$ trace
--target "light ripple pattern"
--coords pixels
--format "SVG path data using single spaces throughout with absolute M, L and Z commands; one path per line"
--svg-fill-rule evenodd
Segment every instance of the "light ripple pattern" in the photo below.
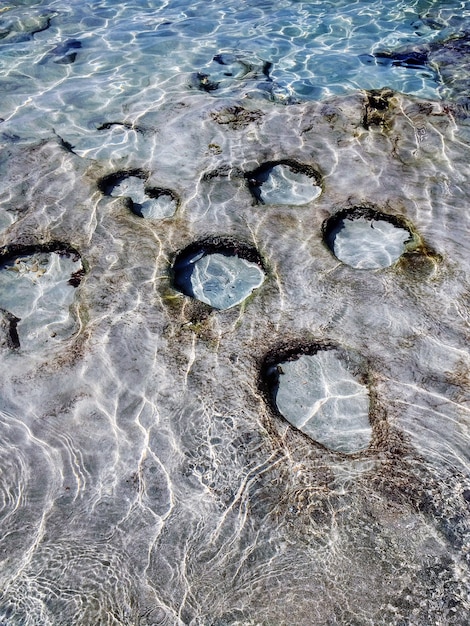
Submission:
M 188 96 L 178 111 L 158 106 L 141 120 L 141 151 L 130 153 L 126 165 L 76 155 L 53 134 L 48 142 L 8 144 L 8 158 L 1 159 L 2 179 L 9 196 L 18 198 L 2 243 L 37 240 L 38 223 L 49 240 L 70 240 L 90 267 L 75 293 L 79 324 L 76 334 L 46 350 L 19 351 L 0 343 L 4 366 L 1 371 L 5 429 L 3 457 L 8 468 L 2 485 L 4 517 L 21 528 L 18 512 L 29 521 L 24 533 L 4 535 L 4 583 L 0 609 L 10 623 L 74 623 L 133 624 L 158 620 L 172 624 L 351 624 L 398 624 L 412 614 L 415 625 L 430 623 L 439 614 L 451 625 L 463 626 L 468 607 L 468 519 L 469 433 L 467 328 L 468 324 L 467 155 L 470 143 L 468 119 L 436 103 L 388 93 L 372 98 L 366 93 L 289 107 L 249 100 L 233 112 L 238 128 L 221 123 L 212 95 Z M 352 454 L 317 445 L 271 409 L 260 383 L 260 362 L 278 346 L 296 346 L 321 340 L 342 348 L 342 354 L 359 354 L 364 364 L 359 381 L 369 387 L 371 437 L 366 447 Z M 218 311 L 175 290 L 172 274 L 175 250 L 225 238 L 266 258 L 265 280 L 245 305 Z M 360 270 L 338 262 L 324 243 L 323 223 L 347 208 L 362 206 L 365 202 L 414 226 L 421 243 L 384 271 Z M 245 175 L 266 163 L 287 159 L 321 169 L 322 194 L 308 206 L 255 205 Z M 99 182 L 112 171 L 147 171 L 152 186 L 176 190 L 182 202 L 180 215 L 156 223 L 134 217 L 124 199 L 101 194 Z M 16 484 L 30 484 L 35 496 L 23 502 Z M 34 467 L 42 467 L 43 482 L 33 482 Z M 387 102 L 384 109 L 371 110 L 372 102 Z M 355 366 L 345 358 L 344 366 L 355 375 Z M 28 452 L 38 444 L 38 458 Z
M 386 220 L 370 220 L 363 217 L 342 220 L 338 226 L 336 232 L 331 238 L 333 251 L 336 257 L 348 265 L 357 269 L 375 269 L 388 267 L 398 260 L 405 250 L 405 244 L 411 240 L 410 232 L 404 228 L 400 228 Z
M 57 0 L 28 3 L 12 0 L 0 15 L 0 84 L 4 93 L 0 113 L 3 136 L 29 139 L 50 134 L 51 127 L 81 152 L 98 151 L 96 128 L 107 122 L 136 121 L 157 102 L 168 104 L 189 92 L 195 75 L 219 87 L 210 92 L 214 96 L 266 99 L 286 104 L 350 93 L 357 89 L 377 89 L 386 86 L 401 92 L 437 99 L 448 93 L 455 81 L 452 72 L 461 72 L 462 59 L 444 58 L 442 70 L 432 65 L 420 69 L 380 64 L 364 65 L 360 55 L 372 55 L 375 51 L 400 49 L 405 46 L 424 47 L 465 31 L 470 9 L 459 0 L 436 2 L 377 0 L 371 5 L 369 1 L 313 2 L 284 1 L 277 3 L 229 0 L 222 8 L 218 2 L 204 3 L 203 9 L 185 7 L 177 0 L 117 4 L 112 1 L 84 3 L 74 0 L 65 7 Z M 66 48 L 69 41 L 74 41 L 73 60 L 69 52 L 58 58 L 56 51 Z M 224 59 L 228 65 L 222 65 L 213 59 Z M 462 79 L 457 89 L 466 89 Z M 197 88 L 192 90 L 196 98 L 199 92 Z
M 257 264 L 233 255 L 228 256 L 220 253 L 208 253 L 199 258 L 189 259 L 187 263 L 190 268 L 190 274 L 187 280 L 188 284 L 186 288 L 197 299 L 217 309 L 228 309 L 241 303 L 256 289 L 261 286 L 265 279 L 265 275 L 263 271 Z M 179 273 L 186 268 L 179 268 Z
M 314 182 L 310 177 L 300 172 L 295 172 L 286 165 L 278 164 L 267 171 L 263 182 L 260 182 L 260 199 L 265 204 L 292 205 L 299 206 L 307 204 L 316 199 L 321 193 L 321 187 Z
M 74 331 L 47 342 L 48 325 L 28 349 L 18 349 L 9 337 L 15 313 L 0 317 L 0 622 L 13 626 L 149 626 L 160 623 L 175 626 L 351 626 L 467 626 L 470 609 L 470 494 L 469 331 L 470 258 L 468 69 L 465 48 L 470 8 L 463 0 L 226 1 L 189 5 L 181 0 L 110 1 L 13 0 L 0 8 L 0 243 L 3 248 L 65 242 L 79 252 L 86 273 L 68 300 L 60 314 L 75 321 Z M 315 344 L 336 346 L 345 355 L 344 367 L 369 390 L 370 442 L 352 455 L 318 445 L 273 410 L 260 373 L 267 356 Z M 174 288 L 175 252 L 214 239 L 246 244 L 262 261 L 264 282 L 243 304 L 220 311 Z M 323 224 L 339 212 L 364 205 L 407 223 L 416 239 L 392 265 L 382 270 L 360 270 L 338 261 L 324 242 Z M 318 171 L 322 194 L 306 205 L 257 205 L 246 177 L 268 163 L 299 163 Z M 150 189 L 174 190 L 179 210 L 163 220 L 139 219 L 129 209 L 129 196 L 108 197 L 99 182 L 114 172 L 143 172 Z M 424 68 L 361 62 L 360 55 L 399 54 L 411 47 L 427 61 Z M 22 275 L 34 318 L 38 284 Z M 353 355 L 363 364 L 359 377 Z
M 140 178 L 135 176 L 129 176 L 120 181 L 111 190 L 110 195 L 114 197 L 129 197 L 132 202 L 132 211 L 142 217 L 149 219 L 161 219 L 172 216 L 176 210 L 176 202 L 169 193 L 161 193 L 155 198 L 150 198 L 146 190 L 144 181 Z
M 332 350 L 319 350 L 315 355 L 301 355 L 296 359 L 283 362 L 278 365 L 279 379 L 275 400 L 278 410 L 290 423 L 317 442 L 332 450 L 349 454 L 358 452 L 368 447 L 373 433 L 369 421 L 369 396 L 367 388 L 355 379 Z
M 0 272 L 0 307 L 17 318 L 17 330 L 21 347 L 26 350 L 38 349 L 55 338 L 62 339 L 70 337 L 76 327 L 75 321 L 69 312 L 75 295 L 75 288 L 70 282 L 75 274 L 83 270 L 80 258 L 73 258 L 70 254 L 48 253 L 39 252 L 30 256 L 20 256 L 2 265 Z

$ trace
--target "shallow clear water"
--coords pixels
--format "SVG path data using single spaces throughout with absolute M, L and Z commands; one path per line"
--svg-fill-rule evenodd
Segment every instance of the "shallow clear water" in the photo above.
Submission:
M 332 450 L 349 454 L 361 451 L 369 445 L 372 433 L 369 421 L 369 396 L 367 388 L 356 380 L 333 351 L 321 350 L 314 355 L 302 355 L 296 360 L 280 363 L 279 384 L 275 397 L 278 410 L 290 423 L 317 442 Z
M 95 129 L 104 122 L 136 121 L 157 103 L 169 102 L 189 91 L 196 73 L 207 74 L 212 82 L 221 82 L 220 96 L 265 98 L 283 101 L 312 100 L 348 93 L 356 89 L 372 89 L 388 86 L 399 91 L 424 97 L 439 98 L 446 90 L 432 68 L 415 69 L 363 63 L 360 58 L 377 50 L 389 50 L 408 45 L 419 46 L 464 30 L 470 11 L 465 2 L 402 1 L 380 0 L 373 2 L 304 2 L 285 0 L 281 2 L 231 1 L 222 5 L 214 1 L 188 7 L 180 1 L 146 2 L 69 2 L 66 8 L 62 2 L 10 2 L 0 14 L 0 84 L 5 95 L 2 104 L 2 133 L 28 139 L 54 130 L 89 155 L 99 154 L 103 144 L 121 155 L 129 150 L 128 130 L 114 127 L 110 133 Z M 227 54 L 229 66 L 213 62 L 214 56 Z M 80 41 L 81 48 L 71 47 L 70 41 Z M 263 73 L 264 63 L 272 64 L 268 72 Z M 219 89 L 210 93 L 217 98 Z
M 257 288 L 264 282 L 265 276 L 263 271 L 257 264 L 234 255 L 228 256 L 218 253 L 209 253 L 202 256 L 198 254 L 194 257 L 187 260 L 183 267 L 178 268 L 178 273 L 184 273 L 184 277 L 179 281 L 183 288 L 183 292 L 215 308 L 224 310 L 240 304 Z
M 13 1 L 0 7 L 0 623 L 8 626 L 467 626 L 470 582 L 470 355 L 468 349 L 470 275 L 469 1 Z M 369 207 L 411 231 L 411 245 L 403 232 L 383 256 L 382 239 L 373 251 L 369 236 L 345 248 L 368 258 L 381 248 L 379 266 L 360 270 L 338 261 L 327 244 L 325 226 L 339 212 Z M 326 398 L 321 429 L 305 434 L 298 404 Z M 175 277 L 179 261 L 196 250 L 204 264 L 188 291 Z M 293 383 L 283 407 L 273 405 L 273 372 L 285 367 Z M 297 378 L 296 368 L 321 351 L 339 361 L 315 364 Z M 340 438 L 352 415 L 361 432 L 353 447 Z M 250 277 L 241 291 L 236 272 Z
M 405 244 L 411 240 L 410 232 L 387 221 L 378 219 L 374 220 L 358 217 L 354 219 L 343 219 L 339 224 L 332 243 L 332 250 L 336 257 L 348 265 L 357 269 L 375 269 L 388 267 L 398 260 L 405 250 Z

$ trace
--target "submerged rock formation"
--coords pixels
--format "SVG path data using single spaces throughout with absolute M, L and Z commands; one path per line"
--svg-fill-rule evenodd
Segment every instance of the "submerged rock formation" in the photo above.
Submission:
M 395 216 L 391 216 L 367 207 L 355 207 L 340 211 L 326 220 L 322 226 L 326 244 L 337 258 L 348 265 L 357 269 L 375 269 L 388 267 L 394 264 L 406 250 L 410 251 L 418 247 L 418 237 L 412 235 L 406 221 Z
M 190 624 L 219 625 L 434 624 L 464 625 L 468 614 L 470 528 L 468 511 L 469 445 L 469 213 L 468 209 L 470 125 L 444 104 L 407 98 L 389 90 L 281 108 L 268 101 L 215 100 L 203 91 L 178 100 L 178 106 L 158 106 L 140 117 L 133 151 L 108 158 L 89 159 L 86 146 L 70 148 L 55 137 L 40 143 L 5 141 L 0 157 L 1 246 L 41 246 L 57 240 L 75 249 L 86 266 L 67 313 L 74 321 L 73 334 L 26 351 L 14 345 L 15 318 L 2 313 L 0 426 L 1 456 L 0 621 L 11 624 Z M 321 384 L 340 400 L 333 421 L 326 411 L 314 437 L 297 426 L 296 391 L 276 410 L 262 382 L 267 355 L 297 354 L 299 365 L 311 345 L 333 346 L 341 355 L 339 374 L 348 392 L 331 376 Z M 249 259 L 235 246 L 256 251 L 255 268 L 265 279 L 244 303 L 219 311 L 178 288 L 173 271 L 180 252 L 207 241 L 231 243 L 231 258 Z M 388 224 L 406 224 L 401 254 L 376 268 L 359 269 L 329 248 L 324 226 L 332 217 L 364 206 L 387 217 Z M 249 182 L 264 164 L 301 163 L 317 172 L 322 193 L 299 205 L 275 201 L 268 207 L 255 201 Z M 102 184 L 117 173 L 145 172 L 145 189 L 170 189 L 180 201 L 177 212 L 163 220 L 142 219 L 130 210 L 131 188 L 107 195 Z M 324 425 L 335 438 L 336 418 L 347 419 L 352 414 L 365 435 L 352 449 L 321 438 Z M 348 409 L 348 395 L 358 396 L 360 406 Z M 294 364 L 287 359 L 286 377 Z
M 396 50 L 378 50 L 371 55 L 365 54 L 360 56 L 361 61 L 367 64 L 374 63 L 409 68 L 419 70 L 427 70 L 434 73 L 437 81 L 445 87 L 446 97 L 456 101 L 460 101 L 468 106 L 469 96 L 468 78 L 470 69 L 470 32 L 459 32 L 442 39 L 438 39 L 430 43 L 400 48 Z
M 45 245 L 13 246 L 0 249 L 0 308 L 7 313 L 7 318 L 12 320 L 9 333 L 14 347 L 39 351 L 52 339 L 62 341 L 72 335 L 75 329 L 75 321 L 69 311 L 74 299 L 74 290 L 80 283 L 85 272 L 79 254 L 67 245 L 60 242 L 51 242 Z
M 139 170 L 125 172 L 116 172 L 106 176 L 99 182 L 99 187 L 104 194 L 109 196 L 128 199 L 130 207 L 133 213 L 141 217 L 149 219 L 161 219 L 172 217 L 176 212 L 178 205 L 178 200 L 176 194 L 169 189 L 153 188 L 146 186 L 147 175 Z

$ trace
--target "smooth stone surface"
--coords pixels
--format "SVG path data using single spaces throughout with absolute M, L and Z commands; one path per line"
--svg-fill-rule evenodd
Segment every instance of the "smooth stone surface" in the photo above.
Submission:
M 377 269 L 390 266 L 403 254 L 406 242 L 410 241 L 412 235 L 406 228 L 400 228 L 385 220 L 370 220 L 363 217 L 353 219 L 344 219 L 338 224 L 333 240 L 333 252 L 337 258 L 346 264 L 357 269 Z
M 68 309 L 74 300 L 75 288 L 69 284 L 72 274 L 82 269 L 81 259 L 75 260 L 71 256 L 63 255 L 52 253 L 38 253 L 30 256 L 20 257 L 5 264 L 0 271 L 0 307 L 20 319 L 17 328 L 21 349 L 34 349 L 39 348 L 52 337 L 58 339 L 70 337 L 76 324 Z
M 367 388 L 355 379 L 332 350 L 322 350 L 313 355 L 302 355 L 297 360 L 284 362 L 280 365 L 279 384 L 275 400 L 279 411 L 290 423 L 317 442 L 334 451 L 350 454 L 362 451 L 368 447 L 371 439 L 372 431 L 369 421 L 369 396 Z
M 239 304 L 264 282 L 265 276 L 261 268 L 256 264 L 235 256 L 228 256 L 218 253 L 204 255 L 195 261 L 190 276 L 190 286 L 195 298 L 212 306 L 217 309 L 227 309 Z
M 279 205 L 294 205 L 299 206 L 307 204 L 320 196 L 321 192 L 321 187 L 315 184 L 314 179 L 300 172 L 295 172 L 288 166 L 283 164 L 279 164 L 270 169 L 264 182 L 262 182 L 260 193 L 261 200 L 266 204 Z

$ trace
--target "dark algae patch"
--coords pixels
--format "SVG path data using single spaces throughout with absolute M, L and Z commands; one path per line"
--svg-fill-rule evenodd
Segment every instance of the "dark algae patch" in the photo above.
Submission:
M 213 120 L 220 125 L 228 127 L 233 130 L 237 130 L 245 128 L 249 125 L 260 120 L 264 114 L 259 110 L 250 110 L 238 105 L 234 105 L 220 109 L 211 113 L 210 115 Z
M 66 243 L 59 241 L 51 241 L 51 242 L 40 244 L 9 244 L 0 249 L 0 268 L 9 262 L 19 257 L 30 256 L 36 253 L 56 253 L 61 256 L 70 257 L 74 262 L 80 260 L 81 256 L 77 249 Z
M 392 99 L 395 93 L 390 89 L 384 88 L 382 89 L 366 91 L 366 101 L 364 105 L 364 112 L 362 120 L 362 125 L 365 130 L 370 130 L 371 127 L 376 126 L 386 129 L 391 119 Z
M 129 177 L 135 177 L 146 181 L 148 177 L 146 173 L 138 169 L 130 169 L 128 170 L 123 170 L 109 174 L 99 180 L 97 184 L 100 191 L 105 195 L 110 195 L 115 187 Z M 99 130 L 104 129 L 101 126 Z
M 0 308 L 0 328 L 3 332 L 4 338 L 5 336 L 4 343 L 8 349 L 16 349 L 20 347 L 20 342 L 18 334 L 17 326 L 20 319 L 18 318 L 8 311 Z M 0 339 L 0 346 L 2 342 L 3 343 Z

